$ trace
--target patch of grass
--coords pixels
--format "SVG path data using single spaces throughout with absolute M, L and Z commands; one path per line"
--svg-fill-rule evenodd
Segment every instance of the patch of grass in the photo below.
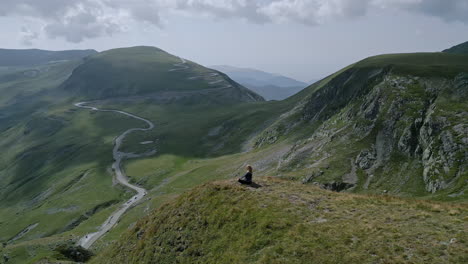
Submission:
M 180 170 L 182 166 L 188 160 L 181 157 L 176 156 L 172 155 L 162 155 L 157 157 L 159 158 L 148 160 L 149 159 L 131 161 L 126 163 L 125 169 L 131 179 L 131 181 L 142 185 L 146 188 L 150 189 L 163 183 L 164 180 L 167 179 L 170 174 Z
M 180 263 L 310 263 L 311 259 L 318 263 L 370 263 L 378 260 L 387 263 L 409 262 L 416 263 L 465 263 L 467 254 L 466 245 L 468 241 L 465 228 L 460 224 L 467 215 L 466 205 L 452 205 L 401 199 L 382 196 L 368 196 L 332 193 L 314 187 L 268 177 L 257 181 L 262 187 L 254 189 L 227 182 L 212 183 L 196 188 L 157 210 L 123 235 L 118 242 L 92 261 L 94 263 L 163 263 L 176 261 Z
M 156 127 L 150 131 L 130 134 L 122 146 L 122 151 L 139 153 L 156 148 L 159 154 L 167 154 L 187 157 L 188 158 L 213 157 L 241 152 L 247 140 L 252 137 L 267 126 L 284 111 L 290 107 L 291 103 L 279 102 L 249 103 L 234 105 L 228 105 L 221 107 L 214 105 L 151 105 L 135 102 L 127 103 L 104 105 L 103 108 L 120 109 L 133 113 L 137 113 L 155 123 Z M 144 141 L 154 141 L 154 144 L 144 145 L 138 144 Z

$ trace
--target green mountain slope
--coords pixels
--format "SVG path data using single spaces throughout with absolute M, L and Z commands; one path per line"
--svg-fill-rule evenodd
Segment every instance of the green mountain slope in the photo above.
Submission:
M 25 50 L 7 49 L 0 49 L 0 66 L 35 66 L 48 63 L 67 60 L 76 60 L 98 53 L 94 50 L 75 50 L 57 51 L 53 51 L 34 49 Z
M 468 72 L 466 56 L 440 53 L 377 55 L 352 65 L 311 86 L 285 101 L 269 104 L 272 110 L 281 105 L 284 111 L 281 115 L 271 116 L 272 124 L 262 129 L 245 143 L 252 148 L 247 152 L 206 160 L 187 160 L 171 155 L 148 158 L 129 162 L 126 168 L 132 179 L 145 185 L 151 192 L 158 205 L 202 182 L 242 175 L 242 169 L 245 164 L 253 164 L 256 176 L 274 176 L 300 181 L 305 184 L 282 182 L 277 190 L 271 190 L 271 181 L 257 180 L 262 187 L 252 190 L 239 189 L 228 184 L 200 188 L 163 207 L 138 223 L 136 227 L 119 239 L 119 235 L 125 228 L 115 229 L 104 239 L 117 241 L 102 255 L 98 256 L 95 262 L 163 262 L 176 258 L 180 263 L 201 262 L 241 263 L 246 262 L 308 263 L 312 258 L 324 263 L 351 262 L 372 262 L 373 256 L 390 262 L 443 263 L 463 263 L 466 233 L 463 228 L 453 233 L 445 232 L 434 234 L 434 223 L 456 223 L 463 220 L 436 220 L 430 212 L 438 212 L 444 205 L 449 213 L 451 204 L 401 200 L 379 196 L 365 196 L 353 205 L 339 202 L 354 200 L 352 192 L 417 197 L 428 199 L 466 201 L 467 139 L 466 141 Z M 318 214 L 307 205 L 336 196 L 307 185 L 316 185 L 326 189 L 349 192 L 328 205 L 318 206 L 329 215 Z M 430 245 L 441 242 L 459 241 L 459 253 L 437 251 Z M 138 219 L 137 214 L 131 214 L 122 220 L 123 226 L 129 226 Z M 364 226 L 379 226 L 378 234 L 372 235 Z M 414 222 L 406 216 L 428 215 L 427 220 L 419 219 Z M 304 195 L 323 193 L 328 198 L 318 197 L 308 200 Z M 350 249 L 354 236 L 358 242 L 349 254 L 341 254 Z M 415 244 L 415 237 L 420 238 L 420 234 L 433 234 L 421 240 Z M 385 229 L 385 221 L 391 221 L 392 231 Z M 299 200 L 303 210 L 291 204 Z M 322 221 L 323 226 L 305 226 Z M 101 249 L 107 246 L 104 242 L 95 249 Z M 454 239 L 448 237 L 455 233 L 459 236 Z M 341 230 L 337 235 L 329 230 Z M 371 208 L 364 199 L 376 206 Z M 400 235 L 391 238 L 391 233 Z M 294 241 L 289 237 L 300 237 Z
M 418 195 L 440 192 L 449 197 L 463 196 L 466 188 L 467 170 L 467 153 L 466 126 L 468 119 L 467 93 L 468 87 L 468 56 L 441 53 L 423 54 L 402 54 L 378 56 L 363 60 L 308 88 L 296 96 L 296 106 L 260 135 L 255 142 L 256 146 L 270 145 L 282 140 L 289 142 L 290 148 L 279 161 L 277 173 L 303 178 L 304 181 L 341 184 L 345 183 L 355 191 L 372 192 L 389 192 L 397 194 Z
M 230 181 L 213 183 L 196 188 L 155 211 L 122 236 L 120 240 L 91 262 L 94 263 L 315 263 L 465 263 L 467 232 L 462 223 L 467 216 L 466 206 L 462 206 L 375 196 L 367 196 L 332 193 L 315 187 L 270 178 L 257 180 L 260 188 L 244 187 Z
M 166 102 L 179 101 L 193 103 L 211 102 L 226 103 L 263 101 L 263 98 L 229 79 L 226 75 L 191 62 L 186 61 L 157 48 L 149 47 L 135 47 L 131 48 L 116 49 L 103 52 L 89 58 L 73 72 L 72 76 L 61 86 L 64 90 L 84 99 L 106 99 L 112 97 L 135 96 L 143 96 L 150 97 L 159 102 Z
M 8 96 L 0 101 L 0 139 L 0 146 L 8 151 L 0 157 L 0 241 L 6 244 L 4 251 L 12 263 L 33 263 L 40 260 L 61 258 L 54 249 L 77 242 L 80 237 L 94 231 L 133 193 L 112 183 L 112 155 L 113 139 L 127 129 L 142 126 L 139 121 L 115 113 L 90 111 L 76 108 L 72 103 L 83 100 L 93 100 L 92 105 L 104 109 L 117 109 L 138 115 L 153 122 L 156 129 L 132 133 L 124 140 L 121 151 L 141 153 L 156 149 L 156 155 L 124 161 L 123 167 L 132 182 L 148 190 L 147 197 L 126 213 L 115 227 L 93 245 L 92 250 L 99 253 L 115 240 L 124 253 L 128 245 L 118 239 L 121 234 L 134 226 L 136 222 L 175 197 L 202 183 L 242 175 L 245 164 L 253 164 L 256 176 L 273 176 L 301 181 L 307 185 L 285 182 L 285 189 L 269 189 L 279 194 L 269 197 L 273 202 L 297 188 L 301 193 L 316 192 L 329 198 L 332 194 L 318 190 L 307 183 L 339 191 L 416 197 L 463 202 L 467 196 L 467 110 L 468 64 L 467 55 L 442 53 L 395 54 L 372 57 L 356 63 L 312 85 L 284 101 L 266 102 L 220 73 L 180 59 L 156 48 L 137 47 L 104 52 L 79 61 L 55 64 L 48 71 L 38 67 L 0 71 L 0 90 Z M 274 210 L 253 215 L 249 220 L 261 222 L 272 216 L 284 217 L 289 204 L 271 205 Z M 224 254 L 219 250 L 204 259 L 209 262 L 216 256 L 223 260 L 243 261 L 253 255 L 241 255 L 236 260 L 232 252 L 245 250 L 237 245 Z M 266 244 L 278 249 L 278 256 L 291 257 L 283 246 L 291 226 L 287 226 L 278 233 L 278 244 Z M 154 240 L 147 239 L 148 244 L 141 245 L 131 258 L 146 260 L 153 257 L 149 252 Z M 250 249 L 260 252 L 252 261 L 268 262 L 269 248 L 255 245 Z M 366 246 L 362 245 L 348 260 L 369 260 Z M 421 245 L 416 262 L 437 261 L 437 255 L 421 256 L 428 250 Z M 215 240 L 200 252 L 225 247 L 222 241 Z M 215 226 L 212 235 L 225 241 L 223 226 Z M 211 208 L 210 200 L 201 195 L 200 203 L 189 206 Z M 389 254 L 388 262 L 400 261 L 396 254 L 384 250 L 374 255 Z M 126 256 L 117 254 L 114 247 L 107 256 L 124 262 Z M 427 202 L 427 207 L 442 206 L 449 213 L 451 205 Z M 356 233 L 350 233 L 347 240 L 331 251 L 343 249 Z M 302 240 L 294 244 L 299 248 L 317 242 Z M 348 193 L 336 195 L 338 200 L 356 197 Z M 440 253 L 455 261 L 460 260 L 441 249 Z M 433 218 L 431 209 L 416 212 Z M 379 196 L 368 196 L 385 204 L 388 200 Z M 169 258 L 179 253 L 166 252 L 160 256 Z M 169 212 L 177 207 L 168 206 L 166 217 L 173 220 Z M 445 241 L 447 232 L 433 235 Z M 268 189 L 258 188 L 260 195 L 268 194 Z M 237 187 L 225 194 L 232 198 Z M 431 231 L 426 221 L 422 232 Z M 451 218 L 440 218 L 439 221 L 459 221 Z M 463 232 L 456 240 L 465 243 Z M 173 232 L 163 233 L 171 241 Z M 192 257 L 183 255 L 181 260 L 190 261 Z M 318 245 L 316 253 L 326 254 Z M 262 239 L 256 232 L 250 238 Z M 407 227 L 402 227 L 401 234 L 407 232 Z M 253 197 L 263 202 L 263 196 Z M 295 215 L 291 221 L 301 221 Z M 324 234 L 322 241 L 330 238 Z M 270 186 L 272 180 L 263 183 Z
M 140 121 L 113 113 L 94 112 L 76 108 L 73 104 L 79 100 L 90 98 L 86 92 L 64 89 L 64 83 L 72 83 L 78 70 L 94 60 L 92 56 L 84 60 L 51 63 L 32 67 L 10 68 L 0 71 L 0 90 L 4 96 L 0 100 L 0 148 L 7 150 L 0 158 L 0 241 L 5 245 L 9 263 L 33 263 L 54 253 L 51 249 L 66 241 L 76 241 L 85 234 L 95 231 L 104 221 L 106 217 L 132 195 L 131 191 L 113 183 L 113 174 L 111 170 L 113 139 L 127 129 L 142 126 Z M 255 126 L 249 127 L 247 116 L 260 120 L 271 115 L 269 110 L 241 110 L 252 101 L 263 101 L 261 97 L 240 86 L 220 73 L 205 69 L 190 62 L 182 63 L 179 58 L 163 54 L 163 58 L 173 59 L 170 64 L 161 63 L 169 69 L 164 73 L 171 76 L 166 81 L 176 78 L 175 86 L 167 86 L 164 97 L 147 90 L 137 75 L 125 74 L 124 78 L 135 79 L 142 91 L 131 91 L 131 96 L 93 102 L 96 106 L 126 110 L 152 120 L 161 128 L 154 132 L 142 133 L 125 142 L 124 148 L 133 148 L 136 153 L 157 147 L 158 153 L 175 153 L 189 157 L 195 157 L 240 151 L 242 146 L 238 144 L 255 131 Z M 241 130 L 230 131 L 230 135 L 216 135 L 206 136 L 214 126 L 220 126 L 220 120 L 234 119 L 222 130 L 228 130 L 230 125 L 239 125 Z M 140 70 L 151 64 L 159 62 L 150 56 L 147 64 L 138 62 L 131 51 L 127 58 L 135 63 L 132 67 Z M 203 80 L 190 79 L 177 83 L 178 77 L 198 72 L 202 72 Z M 115 57 L 117 68 L 131 64 L 118 53 Z M 143 137 L 149 137 L 158 144 L 142 145 Z M 105 61 L 115 59 L 104 54 Z M 244 116 L 238 115 L 240 111 L 246 112 Z M 226 144 L 218 144 L 222 139 Z M 196 145 L 202 141 L 204 146 Z
M 468 54 L 468 42 L 463 42 L 465 43 L 460 44 L 448 49 L 444 50 L 443 52 L 449 53 L 460 54 Z
M 111 206 L 127 195 L 120 190 L 112 187 L 112 179 L 108 177 L 107 167 L 113 158 L 107 155 L 112 149 L 112 138 L 117 131 L 125 129 L 125 125 L 138 125 L 138 122 L 113 115 L 103 117 L 84 112 L 79 112 L 63 98 L 56 96 L 56 90 L 81 61 L 70 62 L 50 64 L 21 70 L 1 76 L 0 92 L 4 95 L 0 101 L 0 148 L 4 151 L 0 158 L 0 219 L 0 240 L 4 243 L 12 243 L 18 240 L 46 237 L 65 232 L 105 208 Z M 21 233 L 29 226 L 35 226 L 29 232 Z M 82 133 L 85 128 L 87 133 Z

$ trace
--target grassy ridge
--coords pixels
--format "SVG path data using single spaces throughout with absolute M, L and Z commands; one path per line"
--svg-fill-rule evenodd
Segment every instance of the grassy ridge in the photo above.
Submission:
M 93 263 L 194 263 L 311 263 L 371 263 L 378 261 L 385 263 L 464 263 L 467 259 L 466 244 L 468 240 L 465 221 L 467 209 L 465 205 L 451 205 L 377 196 L 365 196 L 333 193 L 313 187 L 276 179 L 269 178 L 256 180 L 262 186 L 257 189 L 239 186 L 230 182 L 211 183 L 195 189 L 159 209 L 141 221 L 103 254 L 95 259 Z
M 14 67 L 23 66 L 27 67 L 41 65 L 53 62 L 61 61 L 74 60 L 78 60 L 87 56 L 97 53 L 95 50 L 76 50 L 54 51 L 34 49 L 21 50 L 15 49 L 0 49 L 0 66 Z
M 381 55 L 367 58 L 355 64 L 355 67 L 362 68 L 374 68 L 391 67 L 394 73 L 399 74 L 409 74 L 422 77 L 441 77 L 452 78 L 461 72 L 468 72 L 468 55 L 444 53 L 412 53 L 410 54 L 395 54 Z
M 62 89 L 80 98 L 91 99 L 105 99 L 113 97 L 147 95 L 156 93 L 169 92 L 173 93 L 183 91 L 188 92 L 206 89 L 220 89 L 228 84 L 232 85 L 230 90 L 236 94 L 230 98 L 225 98 L 226 102 L 241 102 L 247 100 L 236 98 L 247 94 L 256 101 L 264 101 L 261 97 L 243 87 L 231 80 L 225 75 L 189 61 L 183 64 L 180 58 L 154 47 L 134 47 L 109 50 L 87 58 L 83 64 L 76 68 L 70 78 L 62 84 Z M 222 82 L 226 85 L 215 85 L 215 81 Z M 212 75 L 216 75 L 218 79 L 213 79 Z M 210 92 L 204 96 L 210 98 Z

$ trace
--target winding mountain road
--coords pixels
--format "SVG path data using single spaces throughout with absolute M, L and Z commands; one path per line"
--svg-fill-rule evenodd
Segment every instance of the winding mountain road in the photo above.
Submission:
M 113 155 L 114 161 L 112 168 L 115 173 L 117 182 L 131 189 L 135 190 L 138 193 L 122 205 L 106 219 L 97 232 L 87 234 L 78 241 L 78 244 L 84 248 L 88 248 L 114 226 L 125 212 L 132 206 L 141 200 L 147 193 L 145 189 L 129 183 L 128 179 L 121 167 L 122 160 L 132 158 L 138 158 L 152 155 L 157 152 L 155 150 L 140 154 L 128 153 L 120 152 L 119 149 L 125 137 L 129 134 L 136 131 L 147 131 L 154 128 L 154 124 L 150 121 L 141 117 L 119 110 L 101 109 L 87 105 L 91 102 L 81 102 L 73 104 L 77 107 L 94 111 L 109 112 L 113 112 L 125 115 L 145 122 L 149 126 L 146 128 L 132 128 L 127 130 L 116 138 L 114 141 Z M 215 72 L 204 74 L 191 77 L 188 79 L 193 80 L 201 78 L 208 82 L 209 86 L 210 85 L 219 87 L 208 89 L 205 91 L 231 88 L 233 86 L 225 80 L 219 73 Z M 173 64 L 173 68 L 168 71 L 170 72 L 188 70 L 190 67 L 185 59 L 180 58 L 180 62 Z
M 122 114 L 145 122 L 149 126 L 146 128 L 132 128 L 127 130 L 116 138 L 114 141 L 113 155 L 114 161 L 112 168 L 115 173 L 117 182 L 137 192 L 138 193 L 122 205 L 106 219 L 106 220 L 99 228 L 97 232 L 87 234 L 79 240 L 78 244 L 84 248 L 88 248 L 98 239 L 111 229 L 118 221 L 125 212 L 132 206 L 141 200 L 147 193 L 145 189 L 129 183 L 128 179 L 124 171 L 121 167 L 122 160 L 130 158 L 137 158 L 151 155 L 155 153 L 155 150 L 141 154 L 127 153 L 119 151 L 119 149 L 125 137 L 129 134 L 136 131 L 147 131 L 154 128 L 154 124 L 150 121 L 141 117 L 119 110 L 100 109 L 92 106 L 87 106 L 88 102 L 81 102 L 74 104 L 77 107 L 95 111 L 108 112 L 113 112 Z

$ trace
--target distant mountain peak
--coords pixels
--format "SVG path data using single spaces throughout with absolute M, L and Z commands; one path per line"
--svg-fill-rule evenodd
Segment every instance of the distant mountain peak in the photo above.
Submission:
M 260 70 L 249 68 L 243 68 L 226 65 L 215 65 L 210 67 L 226 74 L 234 80 L 259 94 L 269 100 L 282 100 L 298 92 L 309 85 L 308 84 L 276 73 L 270 73 Z
M 468 54 L 468 41 L 463 43 L 462 43 L 458 45 L 452 47 L 443 51 L 443 52 L 447 53 L 464 54 Z
M 188 104 L 211 103 L 231 103 L 263 101 L 262 97 L 240 85 L 224 74 L 168 53 L 156 47 L 142 46 L 113 49 L 89 57 L 84 63 L 77 67 L 69 79 L 62 84 L 63 89 L 72 93 L 76 96 L 88 99 L 98 99 L 137 96 L 147 96 L 158 102 L 165 103 L 178 101 L 177 102 Z
M 229 75 L 243 75 L 247 78 L 252 79 L 258 81 L 265 82 L 264 85 L 274 85 L 282 87 L 298 86 L 302 86 L 306 87 L 308 84 L 286 76 L 279 74 L 275 73 L 271 73 L 256 69 L 252 68 L 245 67 L 238 67 L 226 65 L 214 65 L 208 67 L 224 72 Z M 271 79 L 275 79 L 277 78 L 281 78 L 281 82 L 277 83 L 272 83 Z M 279 80 L 273 80 L 277 82 Z

